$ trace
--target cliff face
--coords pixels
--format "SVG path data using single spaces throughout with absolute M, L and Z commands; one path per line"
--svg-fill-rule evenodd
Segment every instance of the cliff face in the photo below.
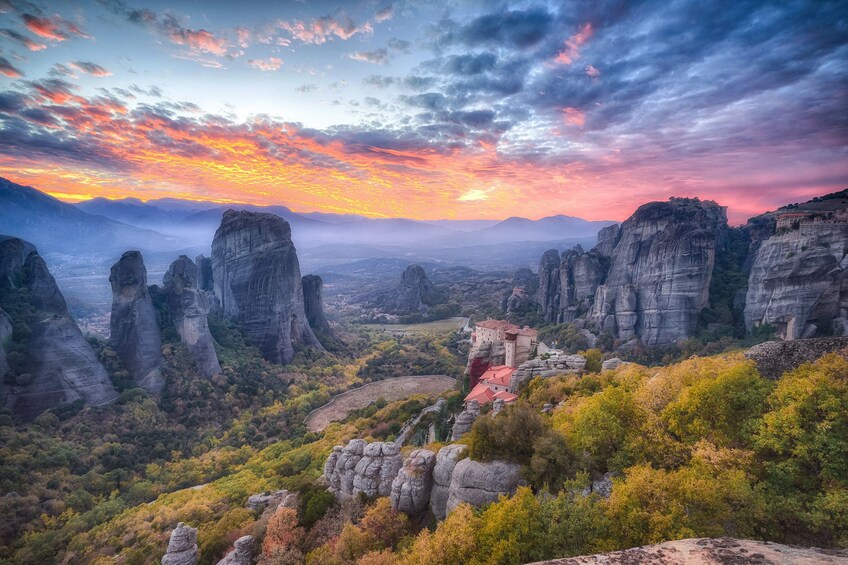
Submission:
M 138 386 L 153 394 L 159 394 L 164 384 L 160 369 L 163 362 L 161 338 L 158 322 L 147 284 L 147 274 L 141 254 L 137 251 L 128 251 L 123 254 L 119 261 L 112 266 L 109 279 L 111 284 L 113 297 L 110 325 L 110 343 Z
M 775 231 L 765 239 L 753 238 L 750 273 L 744 312 L 745 325 L 749 331 L 763 324 L 774 326 L 778 337 L 788 340 L 809 337 L 819 334 L 848 334 L 848 233 L 848 223 L 822 221 L 817 223 L 810 222 L 792 229 Z
M 313 330 L 326 336 L 332 338 L 334 334 L 324 314 L 323 291 L 323 282 L 320 276 L 310 274 L 303 277 L 302 281 L 305 311 L 309 324 Z
M 593 322 L 596 330 L 624 340 L 638 338 L 647 345 L 666 345 L 689 336 L 695 329 L 700 311 L 706 306 L 717 247 L 721 242 L 727 223 L 725 210 L 713 202 L 676 198 L 644 205 L 620 226 L 610 226 L 600 231 L 597 246 L 587 253 L 578 246 L 559 255 L 554 249 L 546 252 L 540 264 L 540 289 L 537 297 L 547 322 L 562 323 L 584 316 Z
M 200 372 L 207 377 L 221 373 L 221 369 L 214 346 L 214 341 L 209 331 L 208 316 L 214 301 L 212 294 L 197 288 L 198 268 L 187 256 L 182 255 L 171 264 L 163 279 L 163 291 L 165 295 L 171 320 L 180 336 L 181 340 L 188 348 L 194 358 Z
M 419 313 L 426 313 L 436 300 L 436 291 L 434 286 L 427 276 L 423 268 L 419 265 L 409 265 L 402 274 L 400 283 L 397 288 L 382 295 L 379 301 L 380 308 L 388 313 L 400 315 Z
M 289 363 L 299 348 L 306 346 L 321 347 L 308 322 L 305 309 L 301 275 L 295 248 L 291 240 L 290 226 L 284 219 L 269 214 L 227 210 L 211 244 L 214 289 L 224 314 L 236 319 L 251 342 L 258 347 L 265 358 L 275 363 Z
M 0 315 L 0 343 L 12 339 L 12 315 L 17 316 L 16 322 L 29 326 L 31 334 L 14 365 L 3 354 L 2 380 L 0 384 L 0 403 L 22 420 L 31 420 L 44 411 L 72 402 L 81 400 L 87 404 L 97 406 L 113 402 L 118 398 L 105 370 L 99 362 L 95 353 L 69 314 L 63 297 L 46 265 L 32 244 L 15 238 L 3 238 L 0 242 L 0 303 L 15 306 L 15 314 Z

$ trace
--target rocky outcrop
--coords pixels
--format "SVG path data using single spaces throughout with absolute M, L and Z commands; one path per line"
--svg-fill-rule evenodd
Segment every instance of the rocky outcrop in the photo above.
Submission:
M 391 491 L 391 500 L 393 508 L 410 515 L 418 515 L 426 511 L 430 503 L 431 493 L 433 485 L 433 471 L 436 461 L 436 454 L 428 450 L 420 449 L 414 451 L 405 459 L 402 467 L 393 481 Z
M 467 446 L 460 444 L 451 444 L 440 449 L 436 455 L 436 459 L 433 471 L 433 481 L 430 498 L 430 509 L 437 520 L 442 520 L 446 517 L 451 479 L 454 469 L 458 462 L 466 457 L 468 450 Z
M 525 312 L 532 301 L 531 297 L 523 287 L 515 287 L 510 295 L 502 301 L 502 308 L 507 315 Z
M 161 561 L 162 565 L 196 565 L 198 556 L 197 535 L 197 530 L 180 522 L 171 534 L 167 550 Z
M 153 394 L 159 394 L 164 384 L 160 369 L 163 362 L 161 336 L 156 314 L 147 284 L 147 274 L 141 254 L 137 251 L 128 251 L 123 254 L 118 262 L 112 266 L 109 280 L 111 284 L 113 298 L 110 325 L 110 344 L 117 354 L 137 385 Z
M 769 565 L 815 564 L 824 565 L 848 565 L 848 550 L 830 550 L 815 548 L 804 548 L 767 542 L 726 538 L 698 538 L 672 541 L 602 554 L 536 562 L 529 565 L 627 565 L 640 564 L 663 565 L 728 565 L 732 564 Z
M 446 509 L 448 514 L 462 503 L 468 503 L 475 507 L 479 508 L 496 501 L 502 495 L 513 495 L 518 486 L 523 484 L 520 465 L 504 461 L 479 462 L 468 459 L 463 459 L 456 464 L 452 472 Z
M 814 361 L 831 352 L 840 352 L 844 355 L 848 355 L 848 337 L 833 337 L 829 338 L 803 339 L 786 342 L 771 341 L 756 345 L 745 352 L 745 357 L 751 359 L 756 363 L 758 371 L 763 377 L 774 380 L 778 379 L 786 373 L 795 369 L 804 363 Z
M 260 493 L 255 494 L 250 496 L 247 501 L 245 507 L 251 510 L 260 511 L 269 507 L 274 509 L 281 504 L 287 507 L 291 507 L 296 498 L 296 494 L 283 489 Z
M 201 374 L 207 377 L 221 373 L 221 369 L 214 346 L 214 342 L 208 326 L 208 316 L 212 308 L 214 298 L 211 293 L 202 290 L 197 287 L 198 275 L 198 268 L 187 256 L 182 255 L 170 265 L 168 272 L 164 275 L 162 291 L 166 299 L 170 318 L 182 341 L 186 345 L 193 357 Z
M 419 313 L 425 314 L 437 301 L 436 289 L 420 265 L 409 265 L 402 274 L 400 283 L 396 289 L 383 293 L 377 301 L 377 306 L 383 311 L 390 314 L 405 315 Z
M 623 360 L 617 357 L 613 357 L 615 358 L 608 359 L 602 362 L 602 371 L 607 371 L 614 370 L 621 366 L 621 365 L 625 363 Z
M 241 537 L 234 542 L 234 549 L 219 561 L 217 565 L 253 565 L 257 552 L 257 545 L 253 536 L 246 535 Z
M 324 314 L 323 291 L 323 282 L 320 276 L 314 275 L 306 275 L 302 279 L 305 309 L 306 314 L 309 324 L 314 331 L 327 337 L 332 338 L 334 334 Z
M 672 344 L 691 335 L 695 330 L 700 312 L 708 304 L 709 290 L 717 248 L 722 243 L 727 224 L 725 209 L 712 202 L 693 199 L 672 198 L 667 202 L 655 202 L 642 206 L 620 226 L 610 226 L 600 231 L 597 246 L 586 254 L 579 246 L 560 255 L 553 249 L 543 255 L 540 267 L 540 287 L 537 299 L 543 310 L 546 322 L 562 323 L 585 317 L 591 321 L 596 332 L 605 332 L 621 340 L 639 339 L 649 346 Z
M 0 304 L 7 300 L 24 301 L 31 310 L 31 314 L 20 314 L 17 320 L 8 315 L 0 317 L 0 343 L 11 339 L 13 326 L 18 323 L 29 328 L 31 333 L 22 350 L 23 357 L 14 363 L 2 356 L 7 369 L 0 383 L 0 406 L 10 410 L 21 420 L 31 420 L 43 412 L 77 400 L 95 406 L 108 404 L 117 400 L 117 394 L 102 364 L 68 312 L 64 298 L 48 268 L 32 244 L 16 238 L 0 237 Z
M 503 341 L 496 341 L 492 342 L 485 342 L 473 345 L 469 353 L 465 374 L 469 375 L 469 387 L 472 388 L 478 383 L 480 378 L 489 367 L 505 365 L 506 359 L 506 349 Z
M 250 342 L 257 347 L 265 358 L 276 363 L 289 363 L 299 349 L 309 346 L 321 347 L 307 319 L 299 264 L 289 224 L 280 217 L 270 214 L 227 210 L 212 242 L 212 258 L 214 289 L 224 314 L 237 320 Z
M 524 362 L 514 371 L 510 379 L 510 390 L 517 391 L 520 386 L 536 377 L 546 378 L 558 375 L 578 373 L 584 370 L 587 361 L 584 356 L 575 354 L 569 355 L 556 351 L 547 356 L 547 358 L 539 357 Z
M 475 400 L 471 400 L 466 405 L 463 411 L 456 416 L 455 422 L 452 428 L 451 441 L 457 441 L 464 435 L 470 431 L 474 423 L 480 414 L 480 408 L 479 403 Z
M 324 478 L 327 482 L 330 490 L 339 498 L 343 498 L 361 493 L 369 497 L 390 496 L 393 482 L 403 464 L 403 458 L 398 445 L 388 442 L 374 442 L 369 444 L 359 438 L 349 441 L 347 447 L 335 446 L 324 467 Z
M 821 333 L 843 335 L 848 333 L 848 223 L 833 223 L 821 222 L 802 225 L 795 229 L 774 235 L 756 245 L 745 298 L 744 317 L 747 330 L 766 324 L 774 327 L 778 338 L 788 340 L 811 337 Z

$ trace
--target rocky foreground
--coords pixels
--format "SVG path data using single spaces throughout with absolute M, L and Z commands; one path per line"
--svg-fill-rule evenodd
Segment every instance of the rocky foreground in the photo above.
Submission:
M 608 553 L 538 562 L 531 565 L 588 565 L 593 564 L 616 565 L 634 565 L 639 564 L 670 565 L 779 565 L 848 564 L 848 550 L 827 550 L 816 548 L 802 548 L 773 543 L 729 538 L 700 538 L 673 541 Z

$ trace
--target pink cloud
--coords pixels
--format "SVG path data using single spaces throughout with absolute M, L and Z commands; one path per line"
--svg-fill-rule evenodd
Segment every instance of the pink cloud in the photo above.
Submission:
M 601 74 L 601 72 L 596 68 L 592 65 L 590 64 L 586 66 L 585 70 L 587 75 L 593 78 L 598 78 Z
M 292 37 L 304 43 L 319 45 L 325 43 L 334 36 L 346 41 L 357 34 L 363 34 L 367 35 L 373 33 L 373 29 L 369 21 L 362 25 L 356 25 L 351 18 L 343 14 L 338 18 L 329 16 L 316 18 L 309 22 L 298 20 L 293 22 L 281 21 L 278 25 L 292 35 Z
M 561 64 L 570 64 L 580 56 L 580 48 L 586 43 L 593 33 L 592 23 L 585 23 L 577 33 L 564 42 L 565 49 L 558 54 L 554 61 Z
M 267 59 L 258 59 L 248 60 L 248 64 L 264 72 L 271 71 L 276 71 L 280 69 L 283 63 L 282 59 L 275 57 L 271 57 Z
M 571 107 L 566 107 L 563 111 L 564 115 L 564 119 L 566 124 L 582 128 L 585 123 L 585 113 L 578 109 Z

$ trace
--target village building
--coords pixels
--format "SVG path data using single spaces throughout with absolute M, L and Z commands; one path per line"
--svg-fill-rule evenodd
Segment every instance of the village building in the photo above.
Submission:
M 505 366 L 516 368 L 522 363 L 528 360 L 533 354 L 536 348 L 538 340 L 538 332 L 528 326 L 520 327 L 503 320 L 485 320 L 477 323 L 472 338 L 472 346 L 478 346 L 488 343 L 503 342 L 505 353 Z
M 516 369 L 508 366 L 496 366 L 488 368 L 481 377 L 479 382 L 464 399 L 466 403 L 472 400 L 476 400 L 481 406 L 493 402 L 497 399 L 502 399 L 506 403 L 514 402 L 518 397 L 510 389 L 510 384 L 512 376 Z

